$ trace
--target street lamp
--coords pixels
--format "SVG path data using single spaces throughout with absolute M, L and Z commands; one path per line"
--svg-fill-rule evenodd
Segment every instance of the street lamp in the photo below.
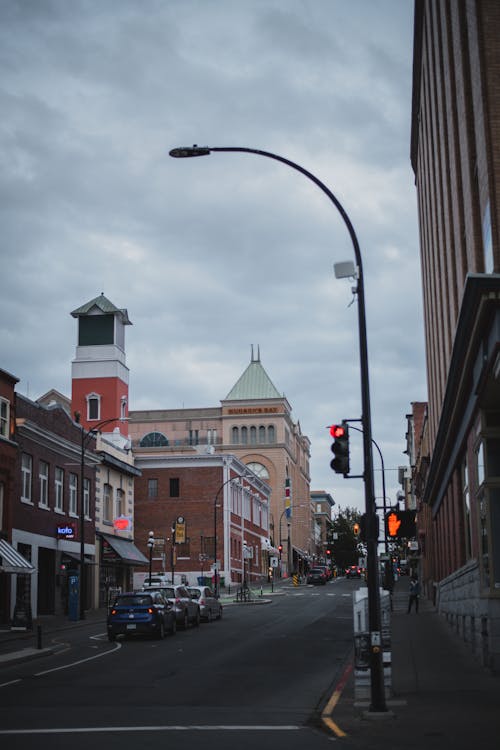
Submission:
M 154 533 L 153 531 L 150 531 L 148 535 L 147 547 L 149 548 L 149 585 L 153 584 L 151 580 L 152 578 L 152 563 L 153 549 L 155 544 Z
M 108 424 L 119 421 L 125 421 L 129 418 L 118 417 L 114 417 L 101 421 L 88 431 L 81 424 L 81 446 L 80 489 L 80 572 L 79 599 L 79 619 L 84 621 L 85 617 L 86 579 L 85 562 L 85 538 L 84 529 L 85 519 L 84 496 L 85 449 L 90 441 L 99 432 L 100 428 Z M 75 411 L 75 420 L 78 424 L 80 420 L 80 413 Z
M 325 193 L 340 214 L 349 233 L 353 246 L 357 267 L 357 290 L 360 363 L 363 439 L 365 503 L 368 533 L 367 546 L 368 603 L 370 642 L 371 711 L 386 711 L 383 668 L 383 658 L 381 644 L 381 615 L 377 553 L 378 540 L 375 531 L 376 527 L 375 518 L 376 514 L 373 469 L 371 416 L 365 306 L 362 260 L 358 239 L 348 215 L 335 195 L 313 174 L 296 163 L 271 152 L 243 147 L 201 147 L 195 146 L 174 148 L 169 152 L 171 157 L 182 158 L 208 155 L 213 152 L 230 152 L 249 153 L 266 157 L 283 163 L 307 177 Z
M 219 579 L 217 565 L 217 502 L 221 492 L 226 485 L 231 482 L 240 480 L 249 475 L 244 474 L 242 475 L 231 476 L 221 484 L 214 498 L 214 595 L 217 599 L 219 593 L 218 583 Z M 242 508 L 242 516 L 243 514 L 243 506 Z

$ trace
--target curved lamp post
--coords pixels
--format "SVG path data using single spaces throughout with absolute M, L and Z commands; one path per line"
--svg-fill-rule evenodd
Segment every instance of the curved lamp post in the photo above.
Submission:
M 79 594 L 79 619 L 84 621 L 85 617 L 86 574 L 85 567 L 85 538 L 84 529 L 85 519 L 84 494 L 85 449 L 90 441 L 99 432 L 101 427 L 111 423 L 121 421 L 126 421 L 126 418 L 120 417 L 114 417 L 102 421 L 98 423 L 91 429 L 86 431 L 83 425 L 80 425 L 81 429 L 81 441 L 80 494 L 80 512 L 79 516 L 80 532 L 80 571 Z M 80 412 L 75 412 L 75 421 L 79 424 L 80 416 Z
M 214 498 L 214 577 L 215 581 L 214 586 L 214 594 L 216 598 L 218 598 L 219 592 L 218 583 L 219 579 L 217 565 L 217 502 L 220 494 L 224 487 L 231 482 L 238 481 L 245 478 L 248 478 L 246 474 L 238 475 L 230 477 L 221 484 Z M 242 516 L 243 514 L 243 506 L 242 508 Z M 243 566 L 244 568 L 244 561 Z
M 373 470 L 372 441 L 366 322 L 362 259 L 358 240 L 349 217 L 340 202 L 324 183 L 313 174 L 294 162 L 271 152 L 245 147 L 200 147 L 195 145 L 191 147 L 180 147 L 170 150 L 169 155 L 175 158 L 184 158 L 208 155 L 214 152 L 229 152 L 248 153 L 263 156 L 281 162 L 304 175 L 325 193 L 340 214 L 349 233 L 353 246 L 357 267 L 357 290 L 362 410 L 364 465 L 365 507 L 368 531 L 367 548 L 368 602 L 370 641 L 371 711 L 387 711 L 385 699 L 381 636 L 381 618 L 378 563 L 377 559 L 376 516 Z

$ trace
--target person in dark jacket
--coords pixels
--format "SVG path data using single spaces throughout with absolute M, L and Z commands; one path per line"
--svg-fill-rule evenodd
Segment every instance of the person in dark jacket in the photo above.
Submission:
M 413 574 L 411 577 L 409 589 L 408 614 L 410 613 L 412 608 L 413 604 L 415 604 L 415 610 L 418 615 L 419 605 L 420 586 L 418 578 L 416 574 Z

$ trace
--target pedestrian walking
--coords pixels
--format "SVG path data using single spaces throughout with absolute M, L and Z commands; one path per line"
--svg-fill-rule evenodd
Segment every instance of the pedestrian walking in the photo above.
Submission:
M 409 590 L 408 615 L 411 611 L 413 604 L 415 604 L 415 610 L 418 615 L 419 603 L 420 586 L 417 574 L 412 574 L 410 582 Z

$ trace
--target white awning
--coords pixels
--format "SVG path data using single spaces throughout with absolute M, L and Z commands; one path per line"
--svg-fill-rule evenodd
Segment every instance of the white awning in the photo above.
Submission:
M 0 571 L 13 574 L 32 574 L 36 572 L 36 569 L 12 546 L 5 539 L 0 539 Z

